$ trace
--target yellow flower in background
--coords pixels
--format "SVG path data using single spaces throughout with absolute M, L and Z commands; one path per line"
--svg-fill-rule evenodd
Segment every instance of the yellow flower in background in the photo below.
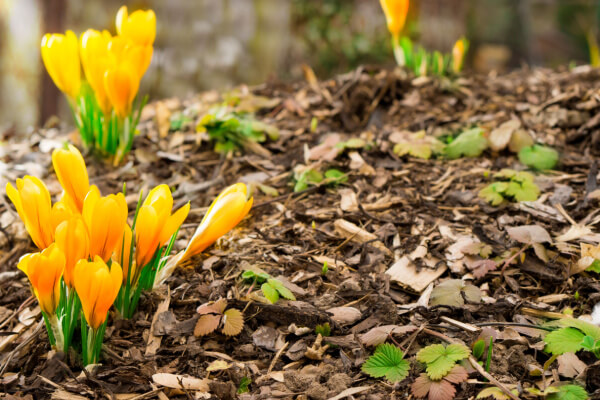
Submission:
M 53 244 L 40 253 L 33 253 L 24 255 L 20 260 L 18 264 L 18 269 L 22 270 L 28 277 L 33 288 L 33 291 L 39 302 L 41 310 L 48 315 L 54 315 L 60 299 L 60 279 L 63 273 L 65 266 L 65 258 L 63 254 L 57 246 Z
M 453 47 L 452 54 L 452 63 L 454 73 L 458 73 L 462 70 L 466 53 L 468 49 L 468 40 L 464 37 L 456 41 Z
M 126 6 L 122 6 L 119 10 L 116 16 L 116 28 L 119 35 L 139 45 L 152 45 L 155 39 L 156 33 L 156 16 L 153 10 L 144 11 L 142 10 L 138 10 L 129 15 L 128 10 Z
M 107 95 L 117 115 L 121 118 L 125 118 L 130 114 L 133 101 L 135 99 L 139 86 L 140 79 L 134 65 L 130 63 L 123 63 L 107 70 L 104 77 L 104 84 Z
M 110 269 L 100 257 L 96 256 L 93 261 L 84 260 L 80 260 L 76 265 L 73 272 L 73 280 L 75 289 L 81 301 L 81 306 L 88 324 L 92 329 L 96 330 L 103 324 L 106 319 L 108 311 L 118 295 L 121 286 L 122 278 L 122 270 L 119 264 L 115 262 L 112 263 Z
M 78 149 L 72 145 L 68 145 L 68 149 L 55 149 L 52 155 L 52 161 L 55 172 L 60 183 L 65 193 L 65 202 L 73 207 L 74 211 L 81 213 L 84 200 L 89 190 L 89 179 L 87 170 L 84 159 Z
M 80 44 L 81 61 L 86 78 L 93 90 L 97 101 L 104 114 L 107 115 L 111 112 L 111 104 L 107 96 L 104 84 L 104 77 L 106 70 L 110 67 L 109 48 L 109 44 L 112 38 L 111 34 L 105 30 L 101 32 L 91 29 L 89 29 L 81 35 Z
M 80 66 L 77 37 L 73 31 L 69 30 L 64 34 L 47 34 L 42 38 L 41 47 L 41 53 L 43 62 L 49 74 L 56 85 L 59 89 L 73 99 L 79 94 L 81 82 L 80 71 Z
M 125 64 L 130 65 L 132 69 L 136 72 L 140 81 L 149 66 L 151 62 L 153 51 L 152 45 L 139 45 L 119 36 L 115 36 L 108 42 L 109 56 L 109 65 L 114 66 Z
M 131 245 L 133 236 L 132 231 L 128 224 L 126 224 L 121 241 L 120 241 L 115 250 L 115 255 L 114 260 L 119 263 L 122 267 L 123 277 L 123 284 L 125 285 L 127 281 L 127 276 L 130 268 L 134 261 L 131 256 Z M 135 265 L 131 272 L 130 278 L 130 282 L 132 282 L 136 272 Z
M 190 208 L 189 202 L 171 215 L 173 200 L 171 192 L 168 186 L 164 184 L 156 187 L 151 191 L 140 208 L 136 222 L 136 265 L 141 268 L 151 261 L 157 249 L 165 245 L 180 226 L 188 215 Z
M 64 282 L 69 287 L 73 287 L 73 270 L 77 262 L 82 259 L 87 259 L 89 255 L 89 239 L 87 230 L 81 216 L 75 215 L 60 224 L 57 228 L 55 234 L 55 242 L 57 247 L 61 250 L 64 255 L 65 259 Z
M 247 199 L 247 188 L 245 184 L 241 183 L 237 183 L 223 190 L 219 196 L 214 200 L 189 243 L 179 262 L 179 263 L 195 255 L 200 253 L 215 242 L 219 238 L 231 230 L 248 214 L 253 202 L 253 198 Z
M 90 244 L 90 256 L 100 256 L 105 262 L 111 257 L 117 245 L 122 239 L 123 234 L 127 221 L 128 210 L 125 198 L 122 193 L 114 194 L 103 197 L 100 194 L 96 186 L 91 186 L 90 190 L 84 200 L 82 216 L 89 234 Z
M 393 36 L 397 37 L 400 33 L 404 27 L 409 7 L 409 0 L 380 0 L 381 6 L 386 17 L 388 30 Z
M 15 188 L 8 182 L 6 186 L 6 192 L 9 198 L 14 205 L 18 213 L 34 243 L 41 250 L 47 248 L 53 242 L 54 230 L 51 201 L 50 195 L 44 183 L 36 177 L 27 175 L 22 179 L 17 179 Z

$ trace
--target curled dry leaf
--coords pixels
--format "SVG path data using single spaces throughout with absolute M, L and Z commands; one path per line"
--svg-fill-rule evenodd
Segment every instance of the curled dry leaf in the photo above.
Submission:
M 244 320 L 242 312 L 236 309 L 229 309 L 224 312 L 223 317 L 223 321 L 224 325 L 222 331 L 222 333 L 228 336 L 233 336 L 237 335 L 242 331 L 244 324 Z
M 157 373 L 152 376 L 154 383 L 167 387 L 175 389 L 196 390 L 196 391 L 209 392 L 209 379 L 201 379 L 182 375 L 178 375 L 167 373 Z
M 514 132 L 521 127 L 521 121 L 514 119 L 505 122 L 491 132 L 488 138 L 489 143 L 492 150 L 496 151 L 500 151 L 507 147 L 512 137 Z
M 430 300 L 430 305 L 444 305 L 458 307 L 464 306 L 465 302 L 465 298 L 468 302 L 475 303 L 479 303 L 481 300 L 481 293 L 479 289 L 473 285 L 467 284 L 463 281 L 459 279 L 454 279 L 452 280 L 448 280 L 440 284 L 433 289 Z
M 226 370 L 230 368 L 232 364 L 229 363 L 224 360 L 215 360 L 208 365 L 206 369 L 207 372 Z
M 398 335 L 415 331 L 417 327 L 413 325 L 397 326 L 399 325 L 385 325 L 383 326 L 375 327 L 360 336 L 360 341 L 366 346 L 375 346 L 385 342 L 388 337 L 393 334 L 398 334 Z
M 326 311 L 332 314 L 332 320 L 342 325 L 345 325 L 353 323 L 360 319 L 362 315 L 360 311 L 353 307 L 333 307 Z
M 545 243 L 551 243 L 552 240 L 548 232 L 543 228 L 537 225 L 523 225 L 525 226 L 514 227 L 510 227 L 506 229 L 508 234 L 512 239 L 516 241 L 524 244 Z

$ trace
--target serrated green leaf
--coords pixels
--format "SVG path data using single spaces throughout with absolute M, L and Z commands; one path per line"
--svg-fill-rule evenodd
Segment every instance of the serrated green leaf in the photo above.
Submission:
M 494 206 L 500 205 L 504 200 L 504 193 L 508 187 L 508 182 L 494 182 L 479 191 L 478 196 L 483 199 L 487 202 Z
M 585 334 L 585 335 L 590 336 L 596 340 L 600 340 L 600 327 L 596 325 L 579 319 L 571 318 L 564 318 L 559 321 L 560 326 L 567 327 L 575 328 L 579 330 Z
M 428 376 L 433 380 L 438 380 L 444 377 L 454 366 L 456 362 L 468 357 L 471 351 L 465 346 L 461 344 L 452 344 L 445 347 L 440 344 L 436 344 L 425 347 L 417 353 L 417 360 L 426 363 Z
M 296 299 L 292 292 L 287 288 L 279 281 L 275 279 L 272 278 L 267 280 L 267 283 L 277 291 L 280 295 L 286 299 L 295 301 Z
M 581 344 L 585 335 L 580 330 L 570 327 L 566 327 L 551 332 L 546 335 L 544 340 L 546 344 L 544 351 L 548 352 L 555 355 L 560 355 L 568 352 L 572 352 L 574 353 L 582 349 L 582 345 Z
M 379 345 L 372 356 L 368 358 L 362 366 L 361 370 L 368 375 L 377 378 L 385 376 L 390 382 L 399 382 L 407 377 L 410 367 L 409 362 L 403 359 L 404 354 L 399 348 L 391 344 L 385 343 Z
M 256 276 L 255 272 L 250 270 L 247 270 L 243 272 L 241 276 L 243 280 L 253 280 Z
M 336 169 L 330 169 L 325 172 L 325 178 L 326 178 L 332 181 L 332 183 L 338 184 L 339 183 L 344 183 L 348 180 L 347 176 L 348 175 L 343 172 Z
M 271 303 L 274 304 L 278 301 L 279 297 L 279 293 L 272 285 L 267 282 L 266 282 L 261 285 L 261 289 L 265 298 Z
M 556 165 L 560 156 L 557 151 L 549 147 L 540 145 L 534 145 L 532 146 L 524 147 L 519 151 L 518 156 L 520 162 L 529 167 L 538 170 L 546 170 L 553 169 Z
M 589 396 L 585 389 L 578 385 L 573 384 L 567 385 L 558 386 L 559 391 L 548 396 L 548 400 L 587 400 Z
M 512 180 L 508 185 L 508 187 L 505 191 L 506 195 L 513 197 L 517 202 L 524 201 L 536 201 L 540 193 L 539 189 L 536 184 L 530 181 L 524 181 L 520 182 Z
M 446 146 L 445 151 L 446 156 L 451 159 L 456 159 L 462 156 L 471 157 L 478 157 L 488 146 L 488 142 L 484 135 L 483 129 L 477 127 L 463 132 L 454 140 Z
M 596 348 L 596 342 L 593 337 L 589 336 L 585 336 L 582 341 L 581 343 L 581 347 L 586 350 L 590 351 L 594 351 Z

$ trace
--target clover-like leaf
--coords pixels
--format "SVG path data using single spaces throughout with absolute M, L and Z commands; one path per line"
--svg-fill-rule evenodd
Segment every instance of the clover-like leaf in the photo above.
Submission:
M 267 280 L 267 283 L 276 290 L 279 294 L 280 295 L 286 299 L 295 301 L 296 299 L 292 292 L 286 287 L 283 284 L 283 283 L 278 280 L 272 278 Z
M 501 204 L 504 200 L 504 196 L 503 196 L 508 188 L 508 182 L 494 182 L 479 191 L 478 196 L 493 206 L 497 206 Z
M 445 347 L 441 344 L 436 344 L 425 347 L 417 353 L 417 360 L 426 363 L 428 376 L 433 380 L 438 380 L 444 377 L 452 370 L 456 363 L 458 361 L 468 357 L 471 351 L 465 345 L 459 344 L 452 344 Z
M 513 197 L 517 202 L 526 201 L 535 201 L 539 197 L 540 191 L 537 185 L 530 181 L 519 182 L 511 181 L 505 191 L 506 195 Z
M 379 345 L 372 356 L 367 359 L 361 368 L 364 373 L 376 378 L 385 376 L 390 382 L 399 382 L 407 377 L 410 367 L 409 362 L 403 359 L 404 353 L 397 347 L 391 344 L 385 343 Z
M 549 147 L 541 145 L 535 145 L 531 146 L 525 147 L 518 152 L 519 161 L 529 167 L 538 170 L 546 170 L 553 169 L 556 165 L 559 159 L 559 155 L 557 151 Z
M 261 285 L 261 289 L 264 296 L 270 303 L 274 304 L 278 301 L 279 297 L 279 293 L 276 288 L 275 288 L 268 282 L 266 282 Z
M 585 389 L 581 386 L 573 384 L 558 386 L 558 392 L 550 394 L 548 397 L 548 400 L 587 400 L 589 396 Z
M 446 146 L 445 151 L 446 156 L 451 159 L 456 159 L 462 156 L 473 157 L 479 156 L 488 146 L 488 141 L 484 135 L 484 131 L 478 127 L 463 132 L 450 143 Z
M 574 353 L 582 349 L 582 342 L 585 335 L 578 329 L 571 327 L 566 327 L 547 333 L 544 339 L 546 345 L 544 351 L 548 352 L 554 355 L 559 355 L 570 352 Z

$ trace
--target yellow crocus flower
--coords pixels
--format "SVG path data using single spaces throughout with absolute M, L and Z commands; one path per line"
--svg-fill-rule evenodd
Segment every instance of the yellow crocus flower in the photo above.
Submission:
M 183 222 L 189 213 L 190 207 L 189 202 L 171 215 L 171 211 L 173 206 L 173 200 L 171 192 L 167 185 L 163 184 L 152 189 L 139 210 L 136 225 L 136 265 L 141 268 L 151 261 L 157 249 L 165 245 L 171 237 Z
M 51 201 L 49 191 L 41 180 L 33 176 L 28 175 L 21 179 L 17 179 L 15 188 L 8 182 L 6 186 L 6 193 L 14 205 L 18 213 L 34 243 L 41 250 L 47 248 L 53 242 L 54 230 Z
M 72 205 L 67 205 L 65 201 L 61 200 L 53 204 L 51 212 L 51 217 L 52 231 L 55 232 L 57 227 L 63 222 L 69 219 L 74 213 L 77 214 L 77 212 Z
M 179 263 L 195 255 L 200 253 L 215 242 L 219 238 L 231 230 L 248 214 L 253 202 L 253 198 L 247 199 L 247 188 L 245 184 L 241 183 L 237 183 L 223 190 L 218 197 L 214 200 L 189 243 L 184 253 L 178 261 Z
M 100 256 L 95 256 L 94 261 L 80 260 L 76 265 L 73 272 L 73 280 L 75 289 L 81 301 L 81 306 L 88 324 L 92 329 L 96 330 L 103 324 L 106 319 L 108 311 L 116 298 L 120 290 L 122 279 L 122 270 L 119 264 L 114 261 L 109 268 Z
M 125 64 L 129 64 L 137 74 L 139 81 L 141 79 L 151 62 L 153 51 L 152 45 L 140 45 L 123 38 L 125 37 L 116 36 L 111 39 L 108 44 L 109 54 L 109 62 L 111 66 L 115 66 Z
M 464 37 L 456 41 L 453 47 L 452 54 L 452 59 L 453 71 L 458 74 L 463 68 L 464 60 L 468 45 L 468 40 Z
M 110 67 L 109 48 L 109 44 L 112 38 L 108 31 L 101 32 L 91 29 L 89 29 L 81 35 L 80 44 L 81 61 L 86 78 L 93 90 L 97 101 L 101 109 L 106 116 L 111 112 L 111 104 L 107 96 L 104 84 L 104 77 L 106 70 Z
M 54 150 L 52 156 L 52 161 L 56 175 L 65 193 L 65 201 L 71 205 L 78 213 L 81 213 L 84 200 L 89 190 L 89 179 L 87 170 L 84 159 L 78 149 L 72 145 L 68 145 L 68 149 L 63 148 Z
M 152 45 L 155 39 L 156 33 L 156 16 L 153 10 L 138 10 L 129 15 L 128 10 L 126 6 L 122 6 L 119 10 L 116 16 L 116 28 L 119 35 L 139 45 Z
M 123 284 L 125 285 L 127 281 L 127 276 L 132 263 L 133 265 L 134 263 L 131 273 L 129 281 L 133 283 L 134 276 L 136 272 L 134 260 L 131 256 L 131 245 L 133 237 L 132 231 L 128 224 L 126 224 L 121 241 L 120 241 L 115 250 L 115 255 L 113 259 L 121 265 L 122 265 L 123 277 Z
M 406 19 L 408 11 L 409 5 L 409 0 L 380 0 L 381 6 L 383 10 L 386 17 L 387 25 L 389 31 L 394 37 L 398 37 L 404 26 Z
M 78 215 L 74 215 L 66 221 L 62 222 L 57 228 L 55 234 L 55 242 L 57 247 L 61 250 L 65 257 L 65 268 L 63 277 L 66 285 L 73 288 L 73 270 L 77 262 L 82 259 L 87 259 L 89 256 L 89 238 L 88 233 L 82 218 Z
M 65 258 L 63 254 L 57 246 L 53 244 L 40 253 L 32 253 L 24 255 L 19 261 L 18 268 L 26 274 L 30 281 L 35 295 L 39 302 L 41 310 L 49 316 L 54 315 L 60 299 L 60 279 L 63 273 L 65 266 Z
M 107 70 L 104 77 L 104 84 L 107 95 L 118 117 L 123 118 L 127 117 L 130 113 L 132 104 L 137 94 L 139 87 L 140 78 L 134 65 L 130 63 L 122 63 Z
M 114 194 L 103 197 L 100 194 L 96 186 L 91 186 L 83 204 L 82 216 L 88 231 L 90 242 L 90 256 L 100 256 L 105 262 L 111 257 L 118 243 L 121 241 L 127 221 L 127 206 L 125 198 L 122 193 Z
M 75 99 L 79 94 L 81 82 L 80 71 L 80 66 L 77 37 L 73 31 L 69 30 L 64 34 L 47 34 L 42 38 L 41 47 L 41 53 L 43 62 L 49 74 L 57 87 L 71 98 Z

